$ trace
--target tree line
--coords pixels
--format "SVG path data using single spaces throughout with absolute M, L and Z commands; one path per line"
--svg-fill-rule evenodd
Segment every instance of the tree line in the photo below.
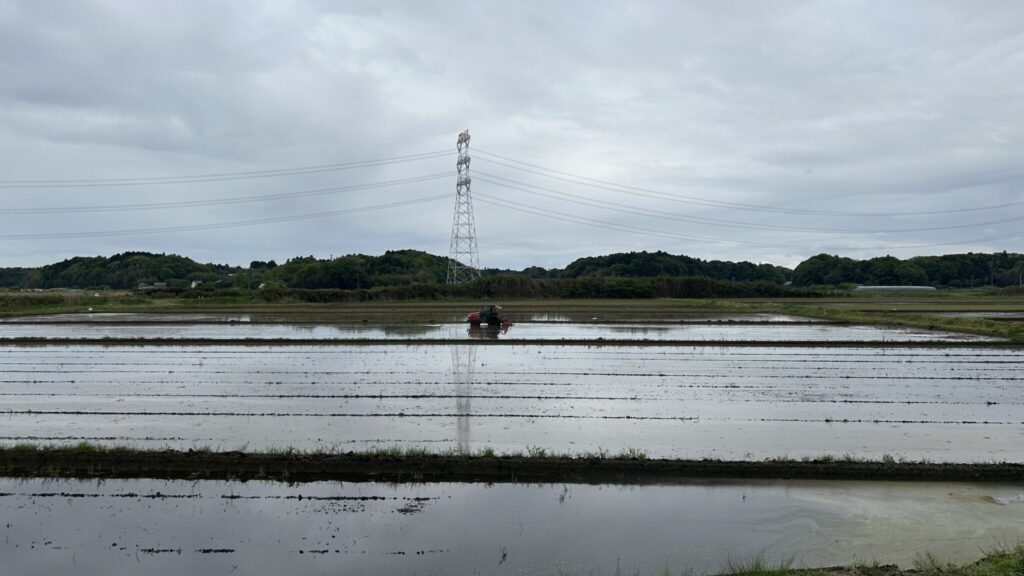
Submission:
M 578 259 L 560 270 L 531 267 L 522 270 L 486 269 L 476 287 L 479 296 L 602 297 L 774 296 L 793 292 L 786 284 L 801 288 L 857 284 L 880 285 L 928 285 L 938 287 L 1004 286 L 1019 285 L 1024 277 L 1024 255 L 1001 253 L 917 257 L 903 260 L 889 256 L 859 260 L 819 253 L 798 265 L 795 270 L 769 264 L 707 260 L 660 252 L 621 253 Z M 248 267 L 198 263 L 180 255 L 128 252 L 108 257 L 78 257 L 36 268 L 0 268 L 0 288 L 97 288 L 132 289 L 144 284 L 162 283 L 172 290 L 263 289 L 356 291 L 352 298 L 388 298 L 421 293 L 436 298 L 449 293 L 454 297 L 459 288 L 445 287 L 449 259 L 416 250 L 398 250 L 375 256 L 353 254 L 325 260 L 309 256 L 293 258 L 281 264 L 274 261 L 252 261 Z
M 858 260 L 826 254 L 819 254 L 799 264 L 793 272 L 793 283 L 798 286 L 856 284 L 861 285 L 891 285 L 902 286 L 913 285 L 932 286 L 938 288 L 966 288 L 990 285 L 1000 287 L 1019 286 L 1024 278 L 1024 255 L 1004 252 L 990 254 L 974 253 L 915 257 L 903 260 L 890 256 L 879 257 L 866 260 Z
M 775 297 L 812 297 L 826 294 L 820 289 L 799 288 L 767 282 L 741 282 L 723 281 L 700 277 L 679 277 L 635 278 L 613 277 L 585 278 L 534 278 L 521 274 L 486 276 L 465 284 L 424 283 L 357 289 L 309 289 L 269 287 L 249 293 L 256 300 L 268 302 L 340 302 L 475 299 L 572 298 L 577 299 L 600 298 L 631 299 L 670 298 Z M 198 298 L 205 294 L 200 290 L 186 290 L 165 295 L 183 298 Z M 240 290 L 222 295 L 241 295 Z
M 176 287 L 189 286 L 193 281 L 216 282 L 228 283 L 241 268 L 215 264 L 201 264 L 183 256 L 140 252 L 126 252 L 108 257 L 75 257 L 56 263 L 36 268 L 0 268 L 0 287 L 37 288 L 99 288 L 128 289 L 135 288 L 141 283 L 151 283 L 163 282 Z

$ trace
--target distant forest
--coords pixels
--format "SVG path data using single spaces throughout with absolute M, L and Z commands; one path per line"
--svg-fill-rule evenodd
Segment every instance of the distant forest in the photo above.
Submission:
M 859 284 L 876 285 L 926 285 L 942 288 L 1018 285 L 1024 277 L 1024 255 L 1003 253 L 916 257 L 904 260 L 888 256 L 859 260 L 823 254 L 809 258 L 792 270 L 774 265 L 745 262 L 708 261 L 662 252 L 630 252 L 577 259 L 563 269 L 527 268 L 523 270 L 484 269 L 481 286 L 500 286 L 540 296 L 603 296 L 642 297 L 698 295 L 772 295 L 785 293 L 782 287 L 816 288 Z M 437 296 L 438 289 L 423 287 L 444 284 L 449 259 L 414 250 L 399 250 L 378 256 L 348 255 L 331 259 L 297 257 L 280 264 L 273 261 L 254 261 L 247 267 L 200 263 L 178 255 L 129 252 L 108 257 L 78 257 L 37 268 L 0 268 L 0 287 L 37 289 L 60 288 L 92 288 L 135 289 L 141 284 L 165 283 L 168 289 L 256 289 L 261 287 L 287 290 L 296 289 L 365 290 L 420 286 L 403 292 L 415 295 L 417 290 Z
M 990 285 L 1002 287 L 1019 285 L 1024 275 L 1024 255 L 1004 252 L 988 254 L 974 253 L 915 257 L 903 260 L 888 256 L 859 260 L 822 254 L 813 257 L 799 264 L 793 272 L 793 284 L 799 286 L 855 284 L 860 285 L 920 285 L 941 288 L 966 288 Z

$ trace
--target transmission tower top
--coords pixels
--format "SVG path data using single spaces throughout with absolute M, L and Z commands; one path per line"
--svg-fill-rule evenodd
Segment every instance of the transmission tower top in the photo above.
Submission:
M 480 276 L 478 251 L 471 195 L 471 179 L 469 175 L 470 158 L 469 153 L 470 133 L 466 130 L 458 134 L 457 145 L 458 152 L 456 198 L 451 237 L 447 276 L 447 284 L 459 284 L 469 282 Z

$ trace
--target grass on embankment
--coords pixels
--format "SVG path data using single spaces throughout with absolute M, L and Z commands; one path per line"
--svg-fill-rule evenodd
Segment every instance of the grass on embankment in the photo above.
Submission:
M 1019 545 L 1014 548 L 987 552 L 983 558 L 973 563 L 958 565 L 941 563 L 929 554 L 919 556 L 914 562 L 914 568 L 905 570 L 891 565 L 856 565 L 845 567 L 810 569 L 794 569 L 784 566 L 769 566 L 759 559 L 743 564 L 731 566 L 720 576 L 1024 576 L 1024 545 Z
M 70 313 L 99 312 L 188 313 L 263 313 L 304 315 L 323 313 L 357 322 L 369 316 L 377 321 L 398 322 L 416 322 L 433 321 L 453 315 L 462 315 L 481 306 L 481 300 L 424 300 L 315 303 L 298 301 L 284 301 L 266 302 L 246 296 L 194 298 L 153 298 L 139 292 L 95 292 L 77 290 L 53 293 L 27 293 L 0 291 L 0 316 Z M 666 314 L 685 312 L 729 312 L 735 308 L 728 301 L 716 299 L 569 299 L 561 300 L 539 299 L 493 301 L 503 306 L 514 321 L 524 321 L 534 314 L 566 315 L 588 320 L 596 316 L 601 320 L 618 321 L 633 319 L 657 319 Z
M 870 325 L 898 326 L 959 332 L 1004 338 L 1015 343 L 1024 343 L 1024 322 L 1006 322 L 977 317 L 936 316 L 925 314 L 911 314 L 887 311 L 856 309 L 828 305 L 794 304 L 779 304 L 777 309 L 782 313 L 844 323 Z
M 341 480 L 432 481 L 626 483 L 683 482 L 693 479 L 785 479 L 1024 482 L 1024 464 L 1002 463 L 957 464 L 901 461 L 888 456 L 879 461 L 829 457 L 799 460 L 775 459 L 760 461 L 683 460 L 650 459 L 642 450 L 630 449 L 614 454 L 603 451 L 575 454 L 556 454 L 535 446 L 523 452 L 500 453 L 488 448 L 467 455 L 456 452 L 432 453 L 419 448 L 383 447 L 362 452 L 306 452 L 288 448 L 264 452 L 216 451 L 206 448 L 186 450 L 146 450 L 84 443 L 72 446 L 40 446 L 24 444 L 0 448 L 0 476 L 23 477 L 230 479 L 297 481 Z

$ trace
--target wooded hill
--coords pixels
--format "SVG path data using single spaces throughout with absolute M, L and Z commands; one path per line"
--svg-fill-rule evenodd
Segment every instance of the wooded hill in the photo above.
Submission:
M 929 285 L 937 287 L 1006 286 L 1017 285 L 1024 276 L 1024 255 L 1003 253 L 917 257 L 903 260 L 887 256 L 860 261 L 822 253 L 803 262 L 794 270 L 768 264 L 703 260 L 660 252 L 621 253 L 578 259 L 562 269 L 527 268 L 523 270 L 484 269 L 484 279 L 510 277 L 500 285 L 517 286 L 516 290 L 583 296 L 593 291 L 601 294 L 672 295 L 709 292 L 771 293 L 764 285 L 782 285 L 790 281 L 801 287 L 849 284 L 890 285 Z M 187 288 L 197 280 L 207 289 L 222 288 L 256 289 L 260 286 L 293 289 L 357 290 L 444 284 L 449 259 L 416 250 L 398 250 L 375 256 L 354 254 L 331 259 L 318 259 L 311 256 L 293 258 L 280 265 L 273 261 L 252 261 L 248 268 L 217 264 L 201 264 L 183 256 L 130 251 L 109 257 L 78 257 L 37 268 L 0 268 L 0 288 L 98 288 L 131 289 L 143 284 L 166 283 L 169 288 Z M 759 283 L 759 288 L 725 290 L 728 283 Z M 656 279 L 700 278 L 700 283 L 661 282 Z M 527 288 L 524 279 L 536 280 Z M 638 279 L 633 283 L 614 279 Z
M 903 260 L 888 256 L 859 260 L 823 254 L 812 257 L 797 266 L 793 274 L 793 284 L 801 286 L 852 284 L 865 285 L 918 285 L 955 288 L 976 287 L 990 285 L 1002 287 L 1019 285 L 1024 275 L 1024 255 L 1004 252 L 989 254 L 974 253 L 915 257 Z
M 581 258 L 568 265 L 565 269 L 556 271 L 556 277 L 567 278 L 592 277 L 682 277 L 689 276 L 731 281 L 764 281 L 778 283 L 783 283 L 791 279 L 793 273 L 789 269 L 769 264 L 755 264 L 748 262 L 706 261 L 682 255 L 673 255 L 660 251 L 652 253 L 644 252 L 620 253 L 603 256 Z
M 43 288 L 106 288 L 123 289 L 136 288 L 139 283 L 164 282 L 171 286 L 185 287 L 195 280 L 207 282 L 231 281 L 230 274 L 237 273 L 241 268 L 214 264 L 200 264 L 188 258 L 176 255 L 156 254 L 144 252 L 126 252 L 109 257 L 77 257 L 37 268 L 0 268 L 0 287 Z

